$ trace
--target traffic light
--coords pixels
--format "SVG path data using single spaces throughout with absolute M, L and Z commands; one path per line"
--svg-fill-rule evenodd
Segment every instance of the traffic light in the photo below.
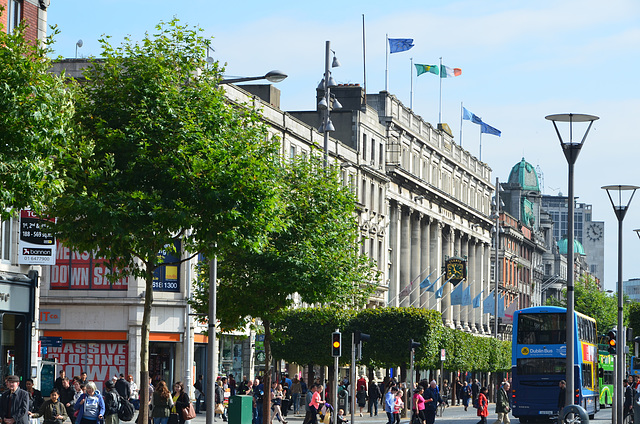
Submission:
M 371 337 L 369 334 L 363 333 L 359 331 L 355 331 L 354 334 L 354 344 L 356 348 L 356 356 L 358 360 L 362 359 L 362 346 L 363 342 L 365 342 L 369 341 Z
M 616 340 L 617 332 L 614 328 L 607 333 L 607 338 L 608 352 L 611 354 L 616 354 Z
M 341 355 L 341 333 L 336 331 L 332 333 L 332 343 L 331 347 L 332 351 L 332 356 L 335 357 L 340 357 Z
M 410 350 L 414 350 L 415 349 L 421 345 L 421 343 L 417 342 L 415 342 L 412 338 L 410 341 Z

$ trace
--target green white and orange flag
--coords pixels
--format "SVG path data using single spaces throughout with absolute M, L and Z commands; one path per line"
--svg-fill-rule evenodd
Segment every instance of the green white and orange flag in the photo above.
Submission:
M 442 65 L 441 64 L 440 77 L 442 78 L 446 78 L 455 77 L 461 75 L 461 71 L 462 72 L 460 68 L 452 68 Z
M 437 65 L 435 65 L 413 64 L 416 68 L 417 73 L 417 77 L 425 73 L 431 73 L 437 75 L 439 75 L 439 69 Z

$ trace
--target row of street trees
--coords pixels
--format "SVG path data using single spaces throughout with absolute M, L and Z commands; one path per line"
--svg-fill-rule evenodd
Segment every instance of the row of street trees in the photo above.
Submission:
M 284 162 L 278 154 L 279 140 L 270 137 L 258 111 L 246 106 L 229 104 L 218 84 L 223 70 L 217 63 L 209 64 L 205 59 L 210 40 L 201 36 L 201 30 L 184 26 L 176 20 L 158 25 L 153 33 L 136 42 L 126 38 L 120 46 L 113 47 L 108 36 L 101 39 L 103 57 L 86 69 L 82 85 L 50 73 L 50 40 L 36 47 L 24 39 L 24 27 L 8 35 L 0 31 L 0 210 L 5 217 L 24 207 L 57 219 L 50 229 L 61 242 L 73 249 L 92 252 L 109 263 L 112 279 L 133 276 L 145 280 L 140 382 L 148 381 L 149 331 L 153 297 L 153 271 L 167 264 L 159 263 L 158 252 L 172 249 L 178 239 L 182 247 L 181 262 L 200 255 L 220 258 L 219 314 L 224 328 L 238 328 L 251 318 L 260 318 L 266 329 L 275 315 L 292 304 L 292 296 L 306 303 L 339 302 L 353 308 L 360 306 L 376 282 L 371 264 L 358 254 L 358 227 L 354 218 L 355 200 L 348 187 L 342 185 L 335 169 L 324 170 L 316 160 Z M 148 385 L 140 384 L 142 400 L 148 398 Z M 148 410 L 141 407 L 141 422 L 146 422 Z M 265 419 L 269 421 L 269 401 L 265 403 Z

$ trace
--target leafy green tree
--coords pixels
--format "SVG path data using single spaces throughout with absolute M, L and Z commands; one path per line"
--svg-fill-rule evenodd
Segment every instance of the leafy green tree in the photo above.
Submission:
M 0 23 L 0 218 L 6 218 L 17 210 L 30 207 L 37 213 L 41 210 L 41 206 L 58 193 L 62 187 L 61 170 L 54 168 L 54 159 L 64 151 L 72 138 L 73 132 L 72 118 L 73 114 L 72 91 L 67 89 L 62 78 L 49 72 L 51 65 L 48 55 L 55 33 L 42 43 L 25 40 L 25 28 L 22 24 L 9 34 L 4 32 Z M 0 7 L 0 22 L 7 20 Z
M 596 320 L 599 333 L 605 332 L 617 325 L 617 297 L 602 291 L 592 277 L 588 276 L 583 276 L 574 283 L 574 304 L 575 310 L 593 318 Z M 566 289 L 563 291 L 564 297 L 560 300 L 553 298 L 547 299 L 547 305 L 566 307 Z
M 81 86 L 77 104 L 77 122 L 80 134 L 77 148 L 58 159 L 58 165 L 67 170 L 64 190 L 48 211 L 58 218 L 54 233 L 68 246 L 83 251 L 92 251 L 109 262 L 113 270 L 112 278 L 131 276 L 145 279 L 145 293 L 140 360 L 141 400 L 148 397 L 149 327 L 154 294 L 152 284 L 154 271 L 165 264 L 159 263 L 158 254 L 162 249 L 171 249 L 175 240 L 181 241 L 183 262 L 199 252 L 213 256 L 215 245 L 221 248 L 230 243 L 248 249 L 259 246 L 262 232 L 272 229 L 279 221 L 271 213 L 277 203 L 277 181 L 273 179 L 277 162 L 277 144 L 269 138 L 255 111 L 229 105 L 217 83 L 221 77 L 217 64 L 210 65 L 204 60 L 208 41 L 200 36 L 198 30 L 183 26 L 175 20 L 157 25 L 157 34 L 148 35 L 138 44 L 126 38 L 120 47 L 113 48 L 107 38 L 101 40 L 104 59 L 93 63 L 85 72 L 86 83 Z M 147 408 L 141 408 L 141 422 L 146 422 Z
M 289 164 L 283 164 L 279 177 L 285 194 L 279 220 L 284 224 L 279 230 L 270 232 L 267 243 L 258 251 L 248 249 L 241 245 L 227 246 L 220 252 L 218 269 L 217 314 L 223 329 L 243 327 L 251 317 L 257 319 L 264 328 L 265 336 L 264 344 L 266 360 L 265 387 L 269 387 L 270 379 L 272 324 L 282 312 L 299 302 L 320 305 L 335 304 L 345 308 L 352 308 L 363 304 L 377 284 L 374 268 L 367 258 L 359 254 L 359 228 L 355 218 L 356 204 L 349 187 L 342 184 L 337 168 L 324 168 L 320 159 L 302 157 Z M 197 309 L 202 312 L 208 309 L 208 275 L 204 275 L 194 298 Z M 270 413 L 270 402 L 265 400 L 264 416 L 267 423 Z

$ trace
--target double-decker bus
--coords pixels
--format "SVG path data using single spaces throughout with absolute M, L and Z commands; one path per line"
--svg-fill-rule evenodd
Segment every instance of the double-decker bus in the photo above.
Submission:
M 513 327 L 512 358 L 512 414 L 523 422 L 530 422 L 542 419 L 550 419 L 559 413 L 558 402 L 560 391 L 559 382 L 566 378 L 566 308 L 543 306 L 523 309 L 515 312 Z M 574 403 L 583 407 L 591 419 L 600 408 L 599 399 L 597 367 L 597 340 L 596 323 L 594 319 L 576 312 L 573 318 L 576 331 L 574 340 L 570 341 L 574 346 Z
M 614 392 L 613 386 L 614 378 L 614 356 L 609 353 L 606 345 L 599 345 L 598 368 L 598 375 L 600 394 L 599 400 L 601 409 L 602 408 L 612 405 L 612 400 Z

